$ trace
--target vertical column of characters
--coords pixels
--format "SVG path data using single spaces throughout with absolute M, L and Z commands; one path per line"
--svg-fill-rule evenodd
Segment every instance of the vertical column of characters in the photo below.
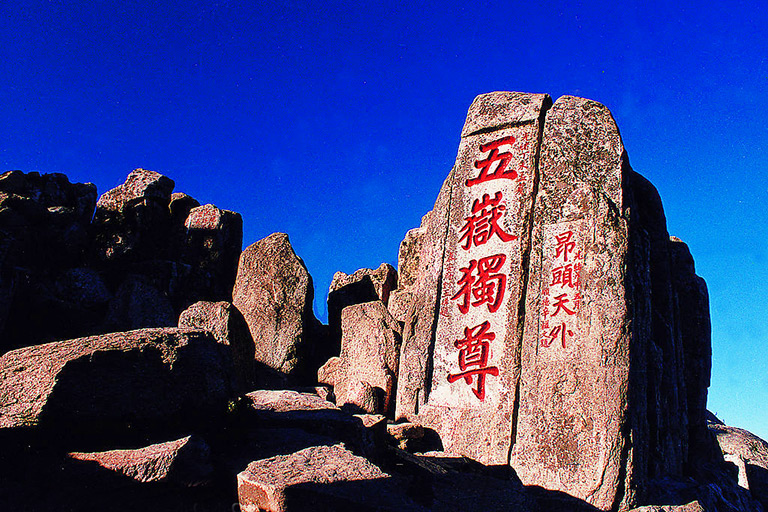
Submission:
M 458 240 L 459 261 L 463 262 L 454 278 L 458 290 L 451 298 L 459 312 L 461 338 L 454 341 L 458 371 L 450 371 L 446 378 L 450 384 L 461 382 L 471 387 L 472 393 L 481 403 L 486 397 L 486 378 L 499 376 L 499 368 L 493 364 L 494 353 L 491 347 L 495 339 L 503 343 L 506 332 L 498 332 L 506 323 L 505 293 L 511 264 L 508 260 L 511 251 L 505 246 L 519 238 L 504 227 L 503 221 L 508 208 L 506 194 L 522 193 L 520 188 L 526 186 L 519 177 L 525 165 L 524 159 L 515 160 L 512 149 L 527 151 L 529 134 L 525 131 L 517 141 L 514 135 L 503 136 L 478 145 L 479 155 L 473 162 L 474 170 L 479 170 L 476 176 L 465 180 L 465 204 L 469 206 Z
M 544 231 L 543 258 L 544 263 L 541 298 L 540 345 L 545 348 L 556 346 L 565 349 L 577 341 L 579 331 L 578 314 L 582 306 L 583 246 L 583 237 L 580 230 L 582 223 L 577 221 L 546 226 Z

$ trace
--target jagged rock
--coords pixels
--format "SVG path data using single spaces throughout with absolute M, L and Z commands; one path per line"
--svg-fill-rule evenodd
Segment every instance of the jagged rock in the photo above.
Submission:
M 124 183 L 108 191 L 99 198 L 92 224 L 95 258 L 102 262 L 129 262 L 153 259 L 161 259 L 168 254 L 168 244 L 171 239 L 171 214 L 169 208 L 172 192 L 175 185 L 172 180 L 156 172 L 137 168 L 129 174 Z
M 681 338 L 684 355 L 684 369 L 686 398 L 688 410 L 688 437 L 691 462 L 711 454 L 713 444 L 707 430 L 706 409 L 708 390 L 710 383 L 712 350 L 708 292 L 706 284 L 702 278 L 696 275 L 693 259 L 687 245 L 680 238 L 670 237 L 670 252 L 672 260 L 672 277 L 679 311 Z
M 207 332 L 198 329 L 166 329 L 147 329 L 68 340 L 14 350 L 0 357 L 0 430 L 34 427 L 53 434 L 55 441 L 91 444 L 109 441 L 113 442 L 172 428 L 181 422 L 188 428 L 208 422 L 225 409 L 233 392 L 231 359 L 222 346 Z
M 169 209 L 174 226 L 178 226 L 183 227 L 192 209 L 200 206 L 199 201 L 185 193 L 179 192 L 175 192 L 170 195 Z
M 425 434 L 424 428 L 420 425 L 407 422 L 403 422 L 399 423 L 391 424 L 386 425 L 387 433 L 389 436 L 399 448 L 406 450 L 412 447 L 413 444 L 424 438 Z
M 743 429 L 715 423 L 709 423 L 708 430 L 715 435 L 718 444 L 725 460 L 735 465 L 738 469 L 738 484 L 745 489 L 768 510 L 768 442 Z
M 343 310 L 341 320 L 342 334 L 341 353 L 340 357 L 331 359 L 318 371 L 318 381 L 333 386 L 337 405 L 352 404 L 369 413 L 390 413 L 393 407 L 395 380 L 398 371 L 400 340 L 400 325 L 391 317 L 381 300 L 348 306 Z M 380 400 L 376 400 L 376 395 L 381 396 Z M 374 394 L 374 387 L 378 389 Z
M 154 327 L 168 327 L 176 325 L 176 317 L 169 299 L 157 289 L 148 283 L 146 278 L 136 275 L 127 277 L 117 290 L 114 297 L 110 302 L 104 330 L 109 331 L 126 331 Z
M 242 315 L 230 302 L 213 302 L 199 301 L 188 308 L 179 316 L 178 327 L 189 327 L 203 329 L 211 333 L 218 342 L 232 347 L 232 356 L 236 375 L 241 388 L 246 390 L 254 383 L 254 343 L 246 322 Z
M 275 233 L 249 246 L 241 253 L 233 295 L 233 303 L 246 319 L 255 344 L 256 360 L 280 374 L 284 379 L 313 382 L 319 355 L 323 355 L 323 348 L 311 338 L 318 323 L 312 310 L 313 290 L 312 280 L 303 262 L 294 252 L 286 234 Z
M 188 304 L 203 299 L 211 301 L 231 300 L 240 255 L 242 248 L 242 218 L 239 213 L 220 209 L 210 204 L 192 208 L 185 222 L 186 238 L 182 257 L 182 261 L 191 266 L 192 271 L 186 287 L 185 299 Z
M 193 486 L 198 485 L 210 479 L 213 472 L 210 457 L 210 447 L 200 438 L 191 436 L 134 450 L 112 450 L 104 452 L 71 452 L 68 456 L 73 460 L 97 463 L 101 467 L 119 473 L 141 483 L 170 482 L 184 486 Z
M 342 310 L 351 305 L 379 300 L 386 306 L 389 300 L 390 294 L 397 286 L 397 272 L 390 264 L 383 263 L 376 269 L 360 269 L 350 275 L 340 272 L 336 272 L 331 283 L 328 296 L 328 317 L 331 334 L 337 340 L 341 339 L 342 324 Z
M 401 482 L 364 459 L 355 455 L 341 445 L 312 447 L 289 455 L 278 456 L 251 463 L 246 470 L 238 475 L 238 492 L 240 508 L 245 512 L 267 511 L 272 512 L 290 512 L 306 510 L 423 510 L 403 495 Z

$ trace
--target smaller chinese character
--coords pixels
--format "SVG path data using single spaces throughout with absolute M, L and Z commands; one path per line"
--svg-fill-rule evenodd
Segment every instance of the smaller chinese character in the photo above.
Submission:
M 557 301 L 553 306 L 555 309 L 551 316 L 555 316 L 562 310 L 568 315 L 574 315 L 575 311 L 568 308 L 566 305 L 571 300 L 567 298 L 567 294 L 563 293 L 553 298 Z
M 567 231 L 563 233 L 555 236 L 557 243 L 555 258 L 563 256 L 563 261 L 566 262 L 568 261 L 568 256 L 574 249 L 576 245 L 575 241 L 572 240 L 573 235 L 573 231 Z
M 551 272 L 552 276 L 552 281 L 549 286 L 558 285 L 562 287 L 568 287 L 573 288 L 578 285 L 578 274 L 574 280 L 574 267 L 571 263 L 566 265 L 554 268 Z
M 561 342 L 562 348 L 566 348 L 566 336 L 574 336 L 574 332 L 567 328 L 565 321 L 551 329 L 541 341 L 541 345 L 546 348 L 550 346 L 556 339 L 560 338 Z M 547 322 L 547 326 L 542 326 L 543 329 L 548 329 L 549 326 Z

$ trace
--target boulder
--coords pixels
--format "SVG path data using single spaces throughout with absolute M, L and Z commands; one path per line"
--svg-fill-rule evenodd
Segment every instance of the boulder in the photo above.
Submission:
M 343 311 L 341 320 L 342 334 L 341 353 L 339 357 L 330 359 L 318 372 L 318 381 L 333 386 L 337 405 L 352 404 L 367 412 L 388 414 L 393 412 L 395 380 L 398 371 L 400 342 L 400 327 L 388 312 L 386 307 L 380 300 L 347 306 Z
M 54 442 L 87 447 L 112 446 L 116 443 L 171 431 L 181 425 L 188 429 L 207 424 L 225 411 L 233 391 L 231 358 L 223 346 L 217 343 L 211 334 L 200 329 L 146 329 L 68 340 L 14 350 L 0 357 L 0 432 L 9 432 L 4 429 L 36 429 L 48 433 Z
M 707 512 L 697 500 L 684 505 L 671 505 L 659 506 L 655 505 L 649 506 L 645 506 L 632 509 L 630 512 Z
M 184 299 L 187 305 L 199 300 L 218 301 L 230 301 L 237 271 L 238 261 L 242 248 L 242 218 L 239 213 L 220 209 L 211 204 L 205 204 L 191 209 L 184 223 L 186 234 L 181 261 L 191 267 L 191 274 L 187 282 Z
M 289 455 L 283 455 L 252 462 L 237 478 L 240 509 L 246 512 L 287 512 L 307 510 L 332 510 L 391 511 L 424 510 L 403 495 L 401 482 L 364 459 L 355 455 L 341 445 L 311 447 Z
M 416 299 L 410 306 L 404 323 L 397 392 L 397 416 L 436 430 L 447 453 L 466 456 L 486 464 L 507 464 L 511 447 L 523 320 L 521 313 L 530 230 L 539 136 L 544 115 L 551 101 L 548 95 L 500 92 L 478 96 L 469 109 L 454 166 L 441 189 L 432 212 L 425 217 L 414 250 L 420 247 L 417 257 L 406 257 L 418 268 L 414 271 L 401 263 Z
M 331 335 L 337 340 L 341 339 L 341 317 L 343 309 L 350 305 L 379 300 L 386 306 L 389 300 L 391 292 L 397 287 L 397 271 L 390 265 L 384 262 L 376 269 L 360 269 L 350 275 L 340 272 L 336 272 L 331 283 L 328 296 L 328 318 Z
M 98 200 L 92 224 L 93 248 L 96 261 L 106 263 L 120 263 L 154 259 L 162 259 L 168 255 L 171 236 L 171 216 L 169 205 L 175 183 L 170 179 L 156 172 L 142 169 L 135 169 L 127 177 L 125 182 L 117 187 L 106 192 Z
M 189 327 L 203 329 L 211 333 L 218 342 L 231 347 L 235 372 L 241 389 L 248 390 L 254 381 L 254 343 L 244 317 L 230 302 L 212 302 L 200 301 L 190 306 L 179 316 L 178 328 Z
M 324 355 L 323 362 L 329 356 L 313 337 L 318 324 L 312 309 L 314 291 L 311 277 L 307 271 L 302 260 L 295 254 L 286 234 L 275 233 L 249 246 L 241 253 L 233 294 L 233 304 L 243 315 L 248 325 L 255 344 L 255 359 L 266 368 L 273 370 L 282 381 L 314 384 L 319 358 Z
M 195 486 L 210 480 L 214 469 L 211 464 L 210 447 L 200 437 L 188 436 L 174 441 L 160 443 L 137 449 L 112 450 L 103 452 L 72 452 L 67 455 L 71 460 L 96 463 L 100 467 L 125 476 L 137 482 L 146 483 L 168 482 L 187 487 Z

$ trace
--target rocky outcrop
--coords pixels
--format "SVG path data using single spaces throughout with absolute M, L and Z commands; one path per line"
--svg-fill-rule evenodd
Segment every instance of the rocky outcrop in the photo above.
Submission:
M 130 173 L 124 183 L 102 195 L 97 202 L 95 185 L 89 184 L 72 184 L 61 174 L 44 175 L 11 171 L 0 176 L 0 351 L 51 341 L 109 332 L 175 325 L 180 311 L 198 300 L 230 300 L 242 241 L 242 221 L 240 215 L 208 205 L 202 206 L 187 194 L 173 193 L 174 181 L 154 171 L 136 169 Z
M 255 359 L 267 369 L 271 369 L 278 382 L 297 382 L 314 383 L 318 363 L 329 356 L 321 340 L 317 339 L 318 323 L 312 310 L 312 304 L 314 291 L 311 277 L 301 259 L 295 254 L 286 234 L 275 233 L 249 246 L 241 253 L 233 295 L 233 304 L 243 315 L 248 325 L 255 344 Z
M 709 430 L 715 437 L 718 445 L 725 461 L 736 467 L 738 485 L 750 493 L 753 498 L 760 502 L 764 509 L 768 510 L 768 442 L 743 429 L 711 422 L 707 424 Z
M 388 312 L 381 300 L 346 306 L 342 313 L 341 324 L 342 332 L 341 353 L 339 357 L 332 358 L 318 371 L 318 381 L 333 386 L 337 405 L 341 406 L 348 405 L 356 406 L 366 412 L 388 414 L 394 412 L 394 385 L 398 369 L 400 342 L 400 327 Z

